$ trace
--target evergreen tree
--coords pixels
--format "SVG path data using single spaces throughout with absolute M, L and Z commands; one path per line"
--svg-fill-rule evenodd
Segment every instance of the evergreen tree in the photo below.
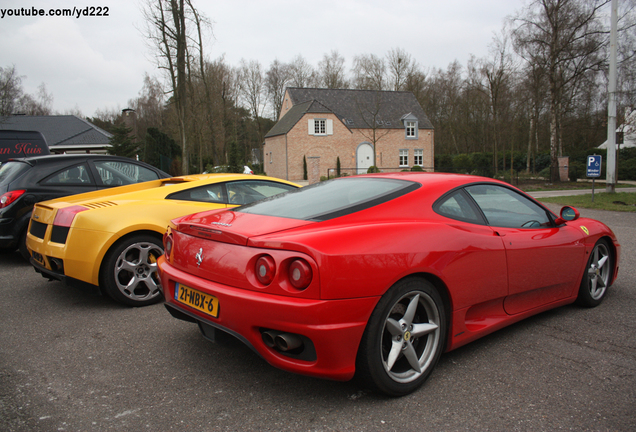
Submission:
M 170 137 L 156 128 L 148 128 L 141 151 L 143 161 L 161 169 L 167 172 L 170 170 L 170 166 L 173 160 L 181 155 L 181 149 L 174 139 Z
M 228 163 L 229 167 L 228 171 L 232 173 L 243 173 L 243 167 L 241 163 L 240 151 L 238 145 L 236 141 L 232 140 L 228 145 Z
M 108 154 L 133 158 L 134 158 L 138 152 L 138 147 L 130 135 L 132 128 L 126 127 L 124 123 L 120 123 L 112 128 L 111 131 L 113 135 L 109 140 L 111 147 Z

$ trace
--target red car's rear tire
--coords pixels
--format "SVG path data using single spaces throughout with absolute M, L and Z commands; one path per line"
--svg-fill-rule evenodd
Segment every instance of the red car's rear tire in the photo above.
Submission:
M 380 299 L 369 320 L 359 348 L 356 366 L 357 378 L 377 390 L 391 396 L 400 396 L 408 394 L 420 387 L 433 370 L 443 351 L 447 331 L 446 314 L 442 299 L 434 286 L 423 278 L 411 277 L 398 282 Z

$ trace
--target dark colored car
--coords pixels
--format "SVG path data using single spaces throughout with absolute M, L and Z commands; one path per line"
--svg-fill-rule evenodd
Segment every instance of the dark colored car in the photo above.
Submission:
M 13 159 L 4 162 L 0 168 L 0 250 L 8 252 L 18 249 L 25 259 L 30 258 L 26 246 L 26 233 L 33 207 L 35 203 L 65 196 L 111 187 L 171 177 L 168 174 L 148 164 L 124 157 L 89 154 L 80 155 L 52 155 Z
M 36 131 L 6 130 L 0 130 L 0 163 L 12 158 L 29 157 L 34 156 L 49 155 L 50 153 L 46 140 L 40 132 Z

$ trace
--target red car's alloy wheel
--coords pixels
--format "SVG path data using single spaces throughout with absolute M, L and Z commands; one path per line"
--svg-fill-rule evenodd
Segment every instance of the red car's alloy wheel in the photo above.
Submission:
M 408 278 L 397 283 L 384 295 L 371 316 L 361 343 L 357 363 L 357 373 L 363 380 L 382 392 L 394 396 L 400 396 L 414 391 L 426 380 L 436 364 L 443 350 L 447 326 L 443 302 L 435 287 L 425 280 L 418 278 Z

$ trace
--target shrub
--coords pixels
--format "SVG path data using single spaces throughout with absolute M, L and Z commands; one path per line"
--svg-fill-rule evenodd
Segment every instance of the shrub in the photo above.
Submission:
M 473 174 L 478 175 L 489 177 L 493 177 L 494 173 L 493 163 L 493 159 L 492 153 L 473 153 L 471 156 L 473 168 Z
M 452 155 L 443 154 L 435 157 L 435 171 L 440 172 L 447 172 L 451 173 L 454 172 L 453 163 L 453 159 Z
M 376 166 L 370 166 L 367 171 L 367 173 L 380 173 L 380 171 L 378 167 Z
M 422 172 L 423 170 L 422 166 L 416 165 L 411 168 L 412 173 L 413 172 Z
M 473 164 L 471 158 L 468 154 L 458 154 L 453 159 L 453 166 L 456 171 L 462 173 L 468 173 L 472 172 L 473 168 Z
M 550 154 L 543 153 L 536 156 L 535 161 L 535 169 L 540 172 L 542 172 L 545 168 L 549 168 L 551 165 L 551 158 Z M 548 177 L 549 179 L 549 175 L 548 173 Z
M 633 148 L 621 148 L 617 153 L 620 160 L 623 160 L 636 159 L 636 147 L 631 147 Z
M 579 162 L 571 162 L 569 165 L 568 169 L 568 173 L 569 179 L 571 182 L 575 182 L 580 178 L 584 177 L 586 173 L 585 167 Z
M 618 181 L 623 180 L 636 180 L 636 158 L 625 160 L 620 160 L 618 166 Z

